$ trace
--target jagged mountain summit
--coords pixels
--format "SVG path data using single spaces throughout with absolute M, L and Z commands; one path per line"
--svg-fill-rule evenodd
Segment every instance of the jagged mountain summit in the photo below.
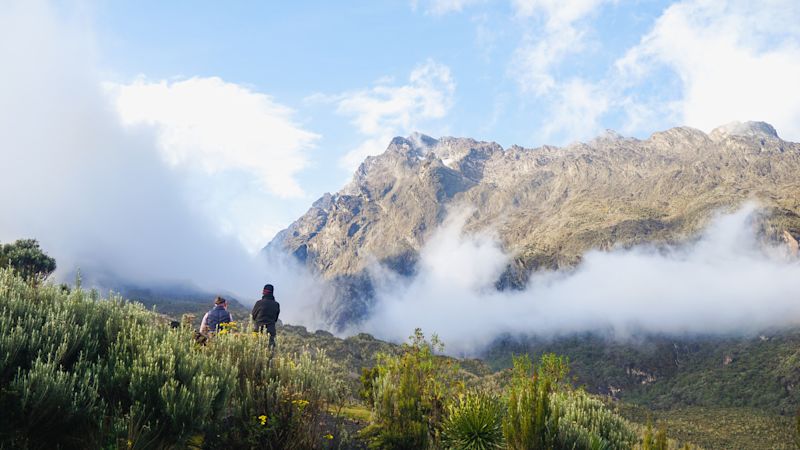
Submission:
M 800 144 L 782 140 L 771 125 L 761 122 L 733 123 L 718 128 L 707 134 L 694 128 L 680 127 L 658 132 L 643 140 L 623 137 L 611 130 L 590 141 L 562 147 L 546 146 L 531 149 L 515 146 L 505 149 L 496 143 L 449 137 L 435 139 L 421 134 L 394 138 L 382 155 L 368 157 L 357 170 L 351 182 L 337 194 L 326 194 L 314 203 L 308 212 L 275 237 L 268 247 L 291 253 L 313 270 L 339 284 L 338 298 L 327 306 L 333 324 L 340 326 L 366 315 L 370 306 L 371 287 L 367 267 L 378 262 L 401 274 L 413 274 L 420 249 L 451 210 L 464 207 L 472 209 L 464 232 L 494 229 L 505 251 L 514 259 L 497 283 L 499 289 L 523 287 L 532 271 L 576 266 L 585 251 L 646 243 L 680 242 L 696 235 L 716 211 L 734 209 L 750 199 L 759 202 L 767 213 L 759 224 L 763 238 L 784 241 L 795 246 L 800 230 Z

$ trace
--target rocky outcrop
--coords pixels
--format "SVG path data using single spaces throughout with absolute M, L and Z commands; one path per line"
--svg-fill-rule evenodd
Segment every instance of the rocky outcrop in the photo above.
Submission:
M 545 146 L 532 149 L 515 146 L 505 149 L 495 143 L 448 137 L 437 139 L 418 134 L 393 139 L 384 154 L 367 158 L 342 192 L 324 195 L 300 218 L 277 236 L 269 246 L 292 254 L 328 279 L 348 280 L 350 292 L 361 294 L 354 310 L 346 305 L 352 300 L 343 295 L 333 321 L 340 325 L 368 311 L 370 282 L 365 269 L 378 262 L 401 274 L 413 274 L 420 249 L 450 210 L 468 206 L 472 211 L 464 231 L 494 230 L 513 260 L 496 285 L 502 289 L 523 286 L 533 270 L 565 268 L 577 264 L 587 250 L 630 246 L 645 242 L 677 242 L 692 236 L 704 226 L 715 211 L 733 209 L 748 200 L 757 200 L 768 210 L 759 228 L 765 237 L 792 247 L 800 233 L 800 145 L 780 139 L 773 127 L 760 121 L 724 125 L 708 134 L 689 127 L 673 128 L 639 140 L 608 132 L 588 142 L 562 147 Z

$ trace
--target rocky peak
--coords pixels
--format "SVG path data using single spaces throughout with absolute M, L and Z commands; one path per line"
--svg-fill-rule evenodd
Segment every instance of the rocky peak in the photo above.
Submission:
M 430 150 L 438 141 L 428 136 L 416 133 L 408 137 L 394 137 L 382 155 L 368 156 L 355 172 L 351 181 L 342 189 L 341 194 L 353 195 L 366 194 L 368 198 L 372 198 L 373 191 L 384 191 L 391 188 L 395 180 L 410 176 L 418 172 L 420 164 L 431 154 Z
M 709 134 L 713 140 L 718 141 L 731 136 L 770 138 L 780 139 L 774 127 L 766 122 L 754 121 L 740 122 L 736 121 L 716 128 Z
M 411 142 L 416 148 L 423 149 L 429 149 L 436 146 L 438 144 L 438 140 L 427 135 L 417 132 L 413 132 L 406 140 Z
M 390 156 L 394 154 L 402 155 L 410 159 L 423 157 L 429 152 L 429 147 L 425 145 L 418 145 L 418 143 L 410 137 L 394 137 L 390 143 L 385 153 L 376 157 L 376 158 L 380 158 L 383 156 Z
M 433 149 L 434 153 L 442 162 L 446 166 L 461 173 L 461 174 L 474 182 L 478 182 L 482 179 L 486 163 L 496 154 L 501 154 L 505 151 L 499 144 L 492 142 L 481 142 L 473 139 L 446 137 L 439 140 L 439 144 Z
M 800 197 L 796 174 L 800 168 L 800 144 L 777 140 L 773 127 L 755 122 L 717 128 L 713 136 L 758 135 L 771 146 L 752 138 L 713 139 L 698 129 L 680 127 L 653 134 L 648 140 L 628 139 L 610 131 L 589 143 L 562 147 L 544 146 L 530 149 L 516 146 L 504 149 L 497 143 L 450 137 L 436 139 L 420 134 L 395 138 L 383 154 L 366 158 L 347 187 L 338 193 L 322 196 L 305 215 L 277 236 L 270 247 L 286 251 L 330 279 L 345 280 L 337 292 L 330 321 L 341 325 L 369 309 L 369 266 L 376 261 L 402 274 L 414 273 L 418 253 L 446 216 L 451 206 L 469 206 L 476 211 L 465 228 L 471 232 L 495 229 L 506 252 L 514 258 L 498 283 L 500 287 L 523 287 L 532 271 L 573 267 L 586 251 L 653 242 L 676 242 L 695 235 L 716 210 L 729 209 L 755 197 L 766 206 L 780 205 L 766 229 L 788 231 L 781 236 L 793 250 L 800 232 L 800 214 L 795 200 Z M 367 293 L 354 300 L 354 292 Z
M 659 145 L 664 148 L 690 146 L 694 147 L 701 146 L 710 142 L 709 137 L 703 131 L 686 126 L 676 127 L 664 131 L 653 133 L 647 141 Z
M 609 144 L 622 143 L 629 141 L 634 139 L 632 138 L 628 138 L 611 129 L 606 129 L 605 131 L 587 143 L 590 147 L 596 147 Z
M 312 208 L 316 208 L 324 210 L 328 210 L 336 199 L 334 196 L 326 192 L 323 196 L 318 199 L 312 204 Z

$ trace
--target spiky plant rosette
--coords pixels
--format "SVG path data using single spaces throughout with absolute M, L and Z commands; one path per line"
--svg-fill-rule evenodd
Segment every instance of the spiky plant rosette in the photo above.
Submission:
M 455 449 L 484 450 L 503 448 L 504 442 L 502 423 L 504 408 L 500 401 L 490 394 L 479 392 L 470 392 L 465 395 L 460 396 L 457 402 L 449 406 L 448 415 L 443 428 L 443 443 L 449 448 Z

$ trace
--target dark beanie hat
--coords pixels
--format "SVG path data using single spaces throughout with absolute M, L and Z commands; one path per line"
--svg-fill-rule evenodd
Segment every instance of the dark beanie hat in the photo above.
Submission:
M 267 294 L 271 294 L 274 292 L 274 288 L 273 285 L 269 284 L 266 284 L 263 289 L 263 290 L 262 294 L 266 295 Z

